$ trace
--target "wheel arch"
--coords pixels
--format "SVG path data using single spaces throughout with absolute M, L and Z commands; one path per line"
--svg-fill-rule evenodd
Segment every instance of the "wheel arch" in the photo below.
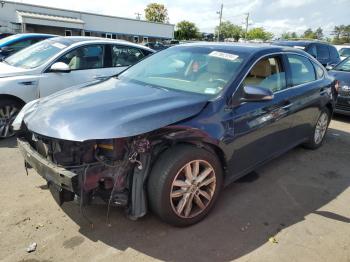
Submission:
M 23 106 L 27 103 L 20 98 L 16 96 L 7 94 L 1 94 L 0 96 L 0 100 L 4 100 L 7 99 L 12 100 L 22 105 Z

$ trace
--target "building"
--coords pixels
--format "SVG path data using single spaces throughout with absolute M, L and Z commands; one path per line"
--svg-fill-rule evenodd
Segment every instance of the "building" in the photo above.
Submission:
M 24 32 L 31 33 L 46 33 L 69 36 L 95 36 L 116 39 L 122 39 L 134 42 L 151 42 L 169 39 L 172 39 L 174 35 L 174 25 L 158 23 L 135 19 L 125 18 L 113 16 L 95 14 L 86 12 L 74 11 L 62 9 L 8 1 L 0 1 L 0 33 L 20 33 Z

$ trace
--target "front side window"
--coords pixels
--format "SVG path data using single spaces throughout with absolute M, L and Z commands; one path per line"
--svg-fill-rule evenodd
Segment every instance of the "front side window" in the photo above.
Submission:
M 31 46 L 16 53 L 5 60 L 5 62 L 13 66 L 22 68 L 29 69 L 35 68 L 40 66 L 47 62 L 48 60 L 56 55 L 67 47 L 71 44 L 71 42 L 54 40 L 49 39 L 38 43 Z
M 124 46 L 116 45 L 112 45 L 112 66 L 115 67 L 123 67 L 132 65 L 136 63 L 146 56 L 138 49 L 139 48 Z
M 142 84 L 168 89 L 179 90 L 194 93 L 205 94 L 214 96 L 221 92 L 229 82 L 232 79 L 237 75 L 245 61 L 245 58 L 250 54 L 228 50 L 215 49 L 208 47 L 179 46 L 179 47 L 170 48 L 155 54 L 131 67 L 119 76 L 120 80 L 133 81 Z
M 327 46 L 323 45 L 317 45 L 317 57 L 318 59 L 322 59 L 324 60 L 329 59 L 329 50 Z
M 65 63 L 69 66 L 71 70 L 83 70 L 103 68 L 104 62 L 103 64 L 104 52 L 104 45 L 88 45 L 86 46 L 79 47 L 69 52 L 60 58 L 57 62 L 61 62 Z
M 317 79 L 319 79 L 323 78 L 324 74 L 324 72 L 323 68 L 319 65 L 315 63 L 313 63 L 313 64 L 315 68 Z
M 350 58 L 348 58 L 344 60 L 335 67 L 334 66 L 334 70 L 339 71 L 341 71 L 350 72 Z
M 296 55 L 287 55 L 288 60 L 290 67 L 292 79 L 292 83 L 294 87 L 295 86 L 303 84 L 317 80 L 316 79 L 315 70 L 311 62 L 308 58 L 302 56 Z
M 269 89 L 273 92 L 276 92 L 286 88 L 286 75 L 282 65 L 280 57 L 272 57 L 270 58 L 264 58 L 257 62 L 253 67 L 243 82 L 244 85 L 249 86 L 254 86 L 261 87 Z

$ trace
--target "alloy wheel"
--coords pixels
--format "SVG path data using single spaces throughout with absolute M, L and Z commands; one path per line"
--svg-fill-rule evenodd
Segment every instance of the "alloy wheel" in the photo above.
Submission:
M 319 118 L 316 125 L 314 136 L 314 142 L 317 144 L 321 143 L 326 133 L 328 125 L 329 119 L 329 117 L 327 113 L 325 112 L 323 112 Z
M 211 202 L 215 193 L 216 183 L 216 177 L 214 169 L 209 163 L 203 160 L 195 160 L 188 163 L 181 168 L 176 175 L 171 185 L 170 198 L 171 206 L 176 215 L 183 218 L 192 218 L 197 216 L 205 210 Z
M 19 110 L 18 109 L 18 108 L 12 105 L 7 105 L 0 108 L 0 138 L 5 138 L 10 137 L 14 135 L 14 133 L 11 127 L 11 126 L 17 115 Z

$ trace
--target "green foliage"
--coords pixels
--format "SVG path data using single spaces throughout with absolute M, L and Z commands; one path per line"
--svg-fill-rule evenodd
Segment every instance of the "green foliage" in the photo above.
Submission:
M 249 40 L 257 40 L 255 39 L 266 41 L 272 39 L 274 35 L 270 32 L 266 31 L 265 29 L 261 27 L 256 27 L 258 28 L 254 28 L 248 31 L 247 38 Z
M 145 11 L 145 16 L 148 21 L 164 23 L 166 23 L 169 21 L 167 8 L 162 4 L 155 3 L 152 3 L 148 4 L 144 11 Z
M 243 31 L 242 27 L 231 23 L 230 21 L 224 21 L 221 23 L 221 27 L 217 26 L 215 29 L 216 38 L 219 32 L 219 27 L 220 29 L 220 39 L 232 38 L 236 41 L 238 41 L 243 35 Z
M 334 35 L 333 42 L 335 44 L 337 44 L 350 43 L 350 25 L 338 25 L 340 26 L 335 26 L 332 33 Z
M 287 39 L 285 40 L 290 39 L 297 39 L 298 37 L 297 33 L 295 32 L 286 32 L 284 33 L 283 33 L 281 37 L 283 39 Z
M 316 33 L 314 32 L 313 31 L 311 28 L 308 28 L 304 33 L 302 37 L 306 39 L 317 39 Z
M 181 40 L 199 39 L 201 38 L 201 34 L 200 34 L 198 29 L 195 23 L 187 21 L 184 20 L 184 21 L 179 22 L 176 26 L 175 37 L 176 39 Z

